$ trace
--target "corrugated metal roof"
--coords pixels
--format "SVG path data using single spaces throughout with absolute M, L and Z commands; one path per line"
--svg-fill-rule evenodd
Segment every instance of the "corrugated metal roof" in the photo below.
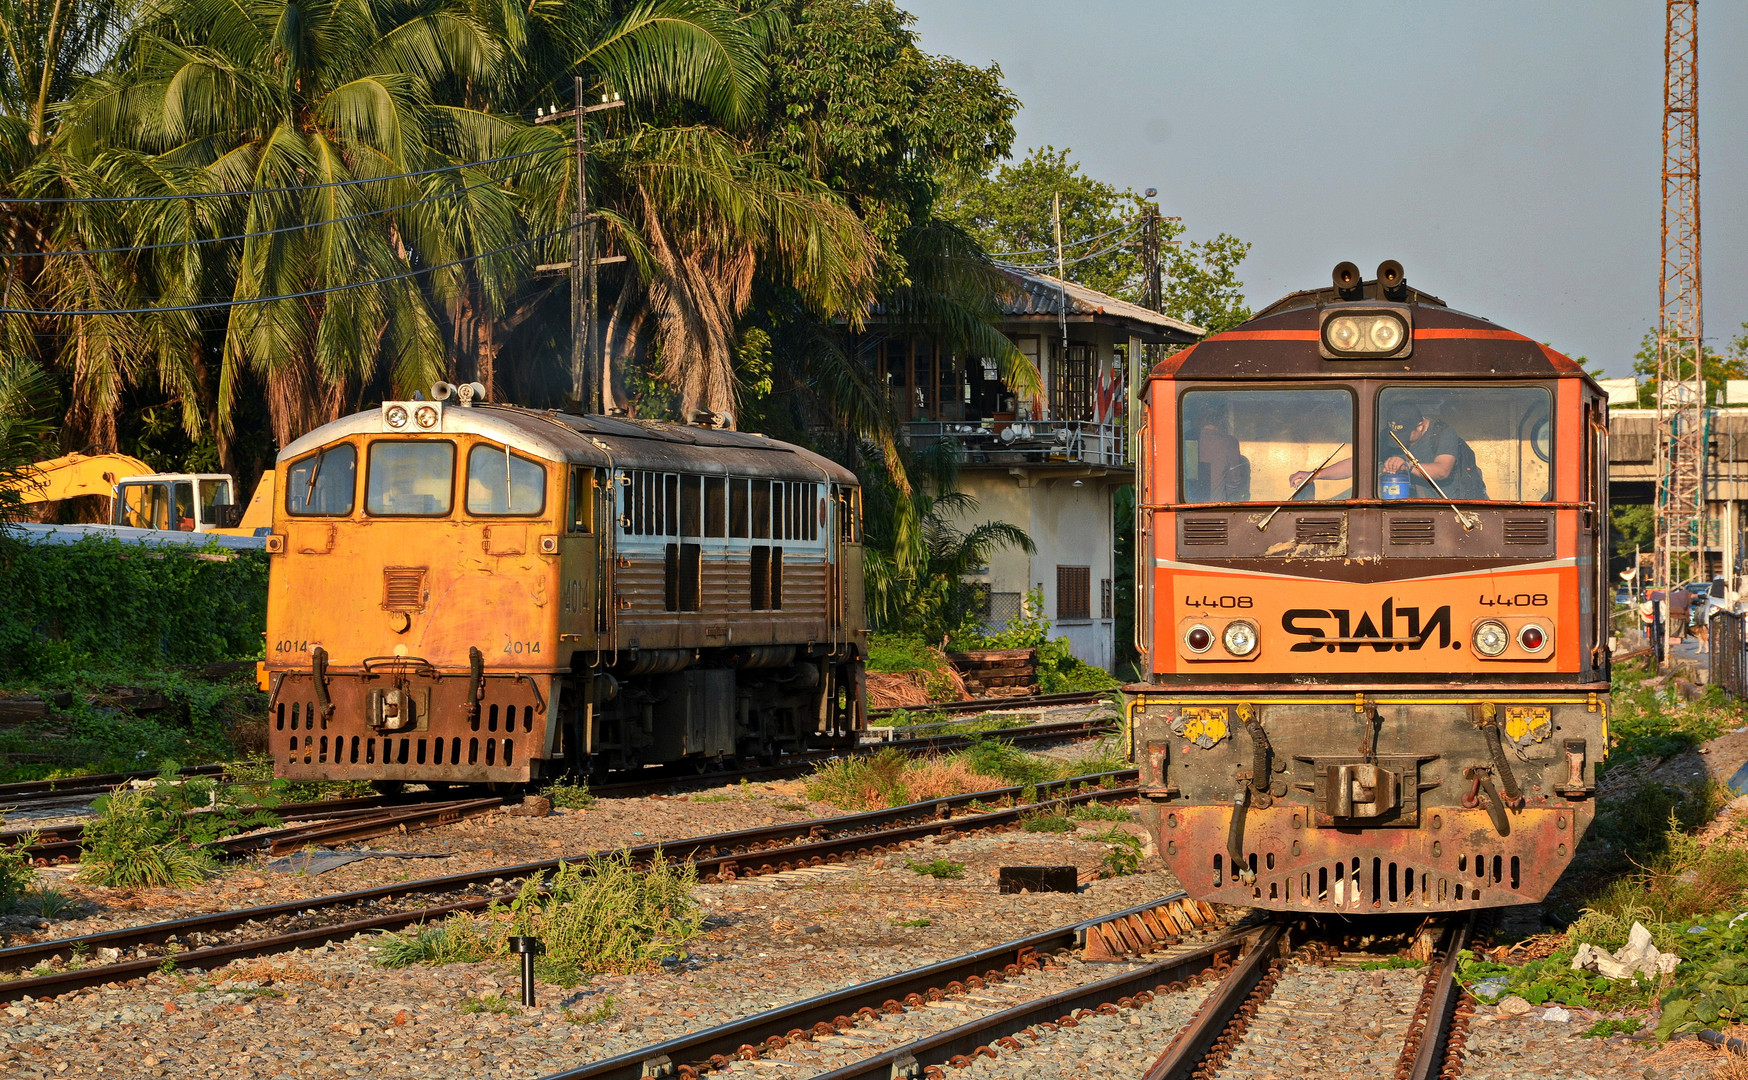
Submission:
M 1059 316 L 1064 314 L 1064 300 L 1068 316 L 1100 316 L 1132 322 L 1152 329 L 1164 336 L 1190 341 L 1207 334 L 1205 329 L 1080 285 L 1037 272 L 1000 264 L 997 269 L 1013 286 L 1001 300 L 1002 313 L 1008 317 Z

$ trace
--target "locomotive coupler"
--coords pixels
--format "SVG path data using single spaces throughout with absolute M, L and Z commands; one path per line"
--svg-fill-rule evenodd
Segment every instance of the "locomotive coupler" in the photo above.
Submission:
M 1233 810 L 1230 816 L 1227 843 L 1227 853 L 1233 873 L 1242 883 L 1249 885 L 1254 883 L 1257 874 L 1249 866 L 1243 855 L 1243 837 L 1246 809 L 1251 796 L 1250 786 L 1246 779 L 1241 777 L 1234 797 Z

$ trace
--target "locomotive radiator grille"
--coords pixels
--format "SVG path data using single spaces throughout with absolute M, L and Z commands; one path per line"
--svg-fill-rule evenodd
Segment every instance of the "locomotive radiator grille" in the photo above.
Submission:
M 1503 525 L 1504 542 L 1509 545 L 1533 545 L 1538 546 L 1547 544 L 1549 539 L 1549 519 L 1545 517 L 1506 517 Z
M 422 568 L 386 568 L 383 573 L 384 581 L 383 608 L 393 611 L 418 612 L 424 608 L 424 581 L 426 570 Z
M 1392 545 L 1407 546 L 1430 545 L 1434 543 L 1434 521 L 1431 517 L 1419 518 L 1391 517 L 1389 527 L 1390 541 Z
M 1190 517 L 1183 520 L 1183 541 L 1186 546 L 1224 546 L 1228 540 L 1228 521 L 1224 518 L 1204 518 Z

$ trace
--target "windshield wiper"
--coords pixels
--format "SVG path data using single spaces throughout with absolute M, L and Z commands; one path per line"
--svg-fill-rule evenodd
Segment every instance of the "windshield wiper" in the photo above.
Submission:
M 1469 517 L 1443 490 L 1436 480 L 1426 470 L 1423 464 L 1417 459 L 1409 448 L 1392 429 L 1389 434 L 1402 450 L 1408 460 L 1433 486 L 1441 498 L 1447 499 L 1466 532 L 1480 525 L 1478 516 L 1471 522 Z
M 1334 449 L 1328 457 L 1305 477 L 1293 490 L 1288 496 L 1286 501 L 1294 501 L 1300 492 L 1313 481 L 1323 468 L 1327 467 L 1337 454 L 1348 445 L 1345 441 Z M 1285 503 L 1282 503 L 1273 508 L 1257 526 L 1260 531 L 1264 530 Z

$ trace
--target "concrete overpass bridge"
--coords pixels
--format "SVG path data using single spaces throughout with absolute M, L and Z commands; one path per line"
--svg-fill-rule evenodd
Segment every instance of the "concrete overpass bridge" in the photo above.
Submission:
M 1744 527 L 1743 511 L 1748 508 L 1748 408 L 1709 408 L 1705 410 L 1707 457 L 1704 488 L 1707 506 L 1705 528 L 1706 577 L 1727 576 L 1734 587 L 1738 576 L 1748 569 L 1748 528 Z M 1630 408 L 1610 408 L 1609 477 L 1611 501 L 1618 504 L 1650 504 L 1654 498 L 1656 465 L 1656 411 Z

